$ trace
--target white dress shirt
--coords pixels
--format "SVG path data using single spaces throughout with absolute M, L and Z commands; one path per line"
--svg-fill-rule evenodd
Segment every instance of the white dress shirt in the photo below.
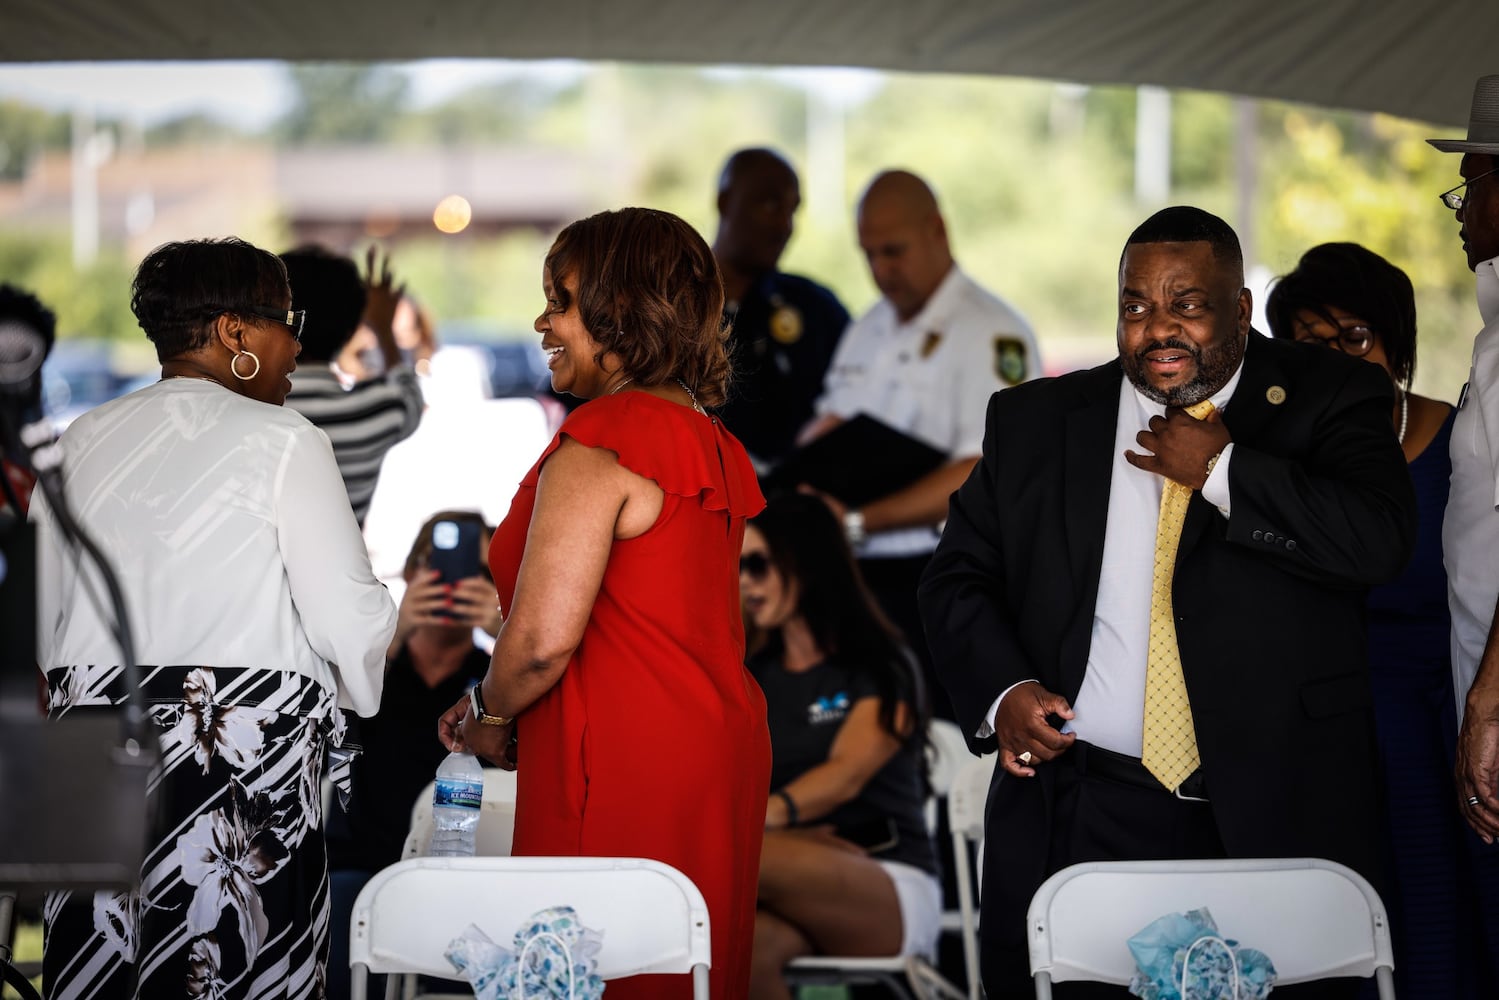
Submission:
M 109 558 L 127 601 L 139 661 L 148 665 L 196 665 L 287 670 L 311 678 L 338 696 L 340 705 L 368 717 L 378 710 L 388 643 L 395 629 L 396 609 L 385 587 L 376 581 L 327 438 L 296 411 L 247 399 L 207 380 L 173 377 L 103 405 L 77 418 L 62 437 L 67 496 L 75 514 Z M 78 557 L 66 546 L 40 489 L 29 512 L 38 529 L 38 663 L 43 667 L 119 664 L 105 592 L 91 561 L 81 573 Z
M 1479 668 L 1499 594 L 1499 257 L 1479 264 L 1475 271 L 1480 312 L 1485 324 L 1475 340 L 1469 381 L 1453 424 L 1450 446 L 1452 470 L 1449 498 L 1443 521 L 1443 547 L 1452 622 L 1451 654 L 1458 719 L 1463 717 L 1466 696 Z
M 849 326 L 840 341 L 825 380 L 825 391 L 815 406 L 819 416 L 832 414 L 848 420 L 863 412 L 946 453 L 952 460 L 977 457 L 981 452 L 989 397 L 1010 384 L 999 374 L 1001 341 L 1023 344 L 1023 382 L 1042 373 L 1033 332 L 1026 320 L 1013 308 L 972 280 L 955 263 L 921 311 L 903 324 L 888 300 L 883 299 Z M 891 558 L 929 553 L 940 538 L 934 526 L 900 528 L 872 534 L 857 554 L 862 558 Z
M 1121 381 L 1103 554 L 1086 671 L 1073 705 L 1075 717 L 1062 728 L 1090 743 L 1131 757 L 1141 756 L 1145 681 L 1148 653 L 1156 535 L 1164 478 L 1131 465 L 1124 456 L 1125 449 L 1142 453 L 1136 437 L 1153 416 L 1164 416 L 1166 407 L 1147 398 L 1126 377 Z M 1200 492 L 1226 519 L 1230 512 L 1228 480 L 1233 444 L 1227 445 Z M 1242 362 L 1227 383 L 1209 399 L 1218 410 L 1225 410 L 1242 375 Z M 999 703 L 1018 684 L 1006 689 L 991 707 L 978 736 L 991 736 Z

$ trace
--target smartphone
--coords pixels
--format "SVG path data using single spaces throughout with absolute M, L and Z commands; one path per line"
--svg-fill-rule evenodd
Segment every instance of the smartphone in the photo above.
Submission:
M 432 534 L 432 548 L 427 560 L 428 567 L 439 571 L 441 583 L 452 584 L 470 577 L 481 575 L 481 525 L 472 521 L 441 520 L 434 524 Z

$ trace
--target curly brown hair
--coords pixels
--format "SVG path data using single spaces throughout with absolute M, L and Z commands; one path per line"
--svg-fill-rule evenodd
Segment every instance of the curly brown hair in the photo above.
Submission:
M 562 276 L 575 276 L 580 319 L 601 350 L 594 361 L 611 351 L 620 359 L 623 372 L 641 386 L 655 386 L 680 377 L 704 407 L 722 404 L 732 374 L 726 346 L 728 332 L 723 320 L 724 292 L 719 268 L 710 247 L 693 228 L 674 214 L 646 208 L 627 208 L 600 213 L 570 224 L 557 237 L 544 262 L 562 309 L 570 307 Z

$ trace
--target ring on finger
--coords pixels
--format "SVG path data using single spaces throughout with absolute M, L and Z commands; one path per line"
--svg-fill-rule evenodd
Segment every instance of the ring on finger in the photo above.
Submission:
M 1479 797 L 1475 796 L 1469 796 L 1466 803 L 1471 807 L 1475 807 L 1479 805 L 1480 801 Z
M 1032 753 L 1029 750 L 1020 754 L 1018 754 L 1016 759 L 1023 765 L 1027 765 L 1031 764 L 1034 758 Z

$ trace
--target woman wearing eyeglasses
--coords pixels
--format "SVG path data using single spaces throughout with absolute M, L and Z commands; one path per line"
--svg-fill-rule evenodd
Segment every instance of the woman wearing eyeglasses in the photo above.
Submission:
M 162 381 L 77 417 L 61 439 L 68 505 L 111 562 L 126 599 L 148 710 L 159 739 L 160 762 L 150 788 L 155 809 L 138 893 L 54 894 L 47 903 L 44 975 L 50 997 L 309 996 L 325 976 L 330 928 L 320 789 L 325 747 L 342 739 L 341 705 L 368 717 L 379 705 L 386 651 L 396 624 L 396 607 L 373 573 L 326 437 L 283 402 L 299 349 L 286 274 L 277 256 L 235 239 L 167 243 L 146 256 L 134 279 L 131 307 L 162 362 Z M 30 511 L 38 530 L 38 662 L 47 675 L 52 717 L 121 704 L 127 697 L 100 575 L 62 537 L 53 506 L 38 494 Z
M 1449 649 L 1450 623 L 1440 533 L 1451 471 L 1448 445 L 1455 411 L 1450 405 L 1409 391 L 1416 362 L 1416 310 L 1411 282 L 1402 270 L 1368 249 L 1354 243 L 1327 243 L 1307 250 L 1294 270 L 1277 281 L 1265 308 L 1273 336 L 1324 345 L 1381 366 L 1397 390 L 1390 424 L 1405 453 L 1418 496 L 1419 534 L 1413 559 L 1399 579 L 1371 591 L 1369 599 L 1369 649 L 1377 735 L 1386 788 L 1386 824 L 1393 889 L 1385 891 L 1394 936 L 1397 992 L 1411 995 L 1457 997 L 1492 994 L 1465 993 L 1459 984 L 1477 969 L 1473 959 L 1484 951 L 1474 934 L 1472 873 L 1466 870 L 1465 827 L 1457 811 L 1452 769 L 1456 724 Z
M 857 572 L 840 525 L 819 497 L 792 494 L 774 498 L 747 528 L 740 561 L 740 588 L 746 614 L 767 638 L 748 664 L 766 696 L 772 748 L 772 772 L 766 808 L 750 998 L 790 998 L 781 972 L 788 961 L 802 955 L 888 956 L 930 953 L 940 929 L 941 894 L 936 856 L 924 819 L 926 704 L 910 654 L 874 603 Z

